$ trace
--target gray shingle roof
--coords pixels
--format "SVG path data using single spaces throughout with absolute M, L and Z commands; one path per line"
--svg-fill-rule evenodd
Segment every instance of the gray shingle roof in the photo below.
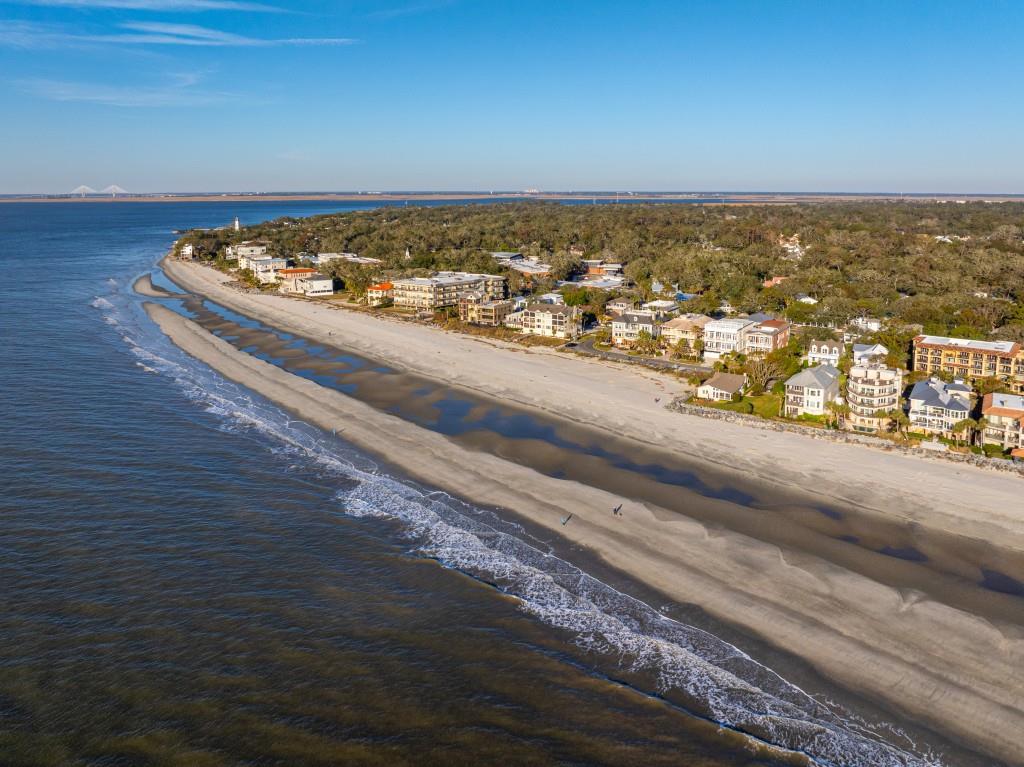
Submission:
M 840 373 L 838 369 L 831 365 L 826 364 L 806 369 L 798 373 L 786 381 L 786 386 L 794 386 L 820 388 L 823 389 L 827 388 L 839 377 Z
M 970 392 L 969 388 L 961 384 L 947 384 L 935 379 L 923 380 L 915 384 L 911 392 L 910 399 L 921 401 L 925 406 L 942 408 L 955 411 L 960 411 L 966 414 L 969 410 L 969 406 L 959 399 L 952 396 L 952 392 Z

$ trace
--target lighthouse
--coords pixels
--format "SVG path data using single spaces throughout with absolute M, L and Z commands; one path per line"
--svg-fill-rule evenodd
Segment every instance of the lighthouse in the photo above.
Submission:
M 233 228 L 236 232 L 240 231 L 240 225 L 239 218 L 236 216 L 233 223 Z

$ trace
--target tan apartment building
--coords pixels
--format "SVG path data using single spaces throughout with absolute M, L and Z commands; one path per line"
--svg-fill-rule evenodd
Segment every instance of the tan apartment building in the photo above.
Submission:
M 981 437 L 984 443 L 998 445 L 1003 449 L 1011 450 L 1024 448 L 1024 397 L 1005 393 L 991 393 L 984 396 L 982 407 L 982 416 L 988 421 Z
M 506 319 L 514 311 L 514 303 L 510 300 L 489 301 L 484 298 L 483 294 L 477 291 L 473 291 L 460 296 L 458 304 L 460 321 L 467 323 L 494 327 L 503 325 Z
M 532 303 L 521 311 L 511 313 L 504 322 L 508 327 L 518 330 L 522 333 L 569 340 L 575 340 L 582 332 L 582 316 L 576 307 L 544 303 Z
M 1024 351 L 1019 343 L 1007 341 L 986 341 L 925 335 L 913 338 L 913 367 L 915 371 L 921 371 L 931 374 L 942 372 L 968 379 L 994 377 L 1004 380 L 1017 393 L 1024 393 Z
M 497 300 L 505 298 L 507 294 L 507 282 L 505 277 L 497 275 L 465 273 L 461 272 L 440 272 L 431 277 L 415 277 L 392 281 L 394 305 L 421 310 L 432 310 L 457 306 L 459 297 L 466 292 L 478 291 L 488 300 Z
M 867 360 L 852 367 L 848 376 L 846 402 L 850 409 L 846 422 L 846 427 L 854 431 L 873 432 L 886 426 L 890 419 L 884 413 L 900 408 L 900 399 L 903 389 L 903 371 L 878 363 Z
M 380 307 L 391 301 L 393 297 L 393 284 L 390 282 L 384 282 L 371 285 L 367 288 L 367 304 L 372 307 Z

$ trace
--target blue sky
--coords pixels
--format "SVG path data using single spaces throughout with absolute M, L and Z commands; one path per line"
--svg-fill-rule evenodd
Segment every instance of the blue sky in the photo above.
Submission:
M 306 0 L 0 0 L 0 193 L 68 191 L 78 185 L 119 185 L 131 191 L 257 191 L 430 189 L 907 191 L 1024 192 L 1024 2 L 876 2 L 565 0 Z

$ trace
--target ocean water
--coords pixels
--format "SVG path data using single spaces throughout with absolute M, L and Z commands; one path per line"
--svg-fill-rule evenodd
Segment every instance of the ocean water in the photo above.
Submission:
M 5 353 L 0 369 L 0 476 L 5 477 L 0 512 L 0 763 L 33 765 L 444 764 L 926 765 L 942 761 L 904 732 L 871 722 L 789 682 L 733 645 L 601 582 L 555 555 L 549 543 L 502 516 L 408 481 L 336 438 L 312 428 L 177 351 L 148 320 L 130 286 L 167 249 L 174 229 L 354 208 L 313 203 L 0 204 L 0 305 Z

